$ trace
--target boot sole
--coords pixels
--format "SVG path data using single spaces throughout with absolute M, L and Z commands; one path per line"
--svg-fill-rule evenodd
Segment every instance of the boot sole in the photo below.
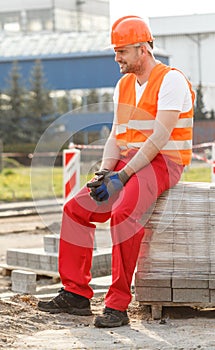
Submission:
M 75 315 L 84 316 L 90 316 L 92 315 L 92 311 L 89 309 L 76 309 L 78 308 L 62 309 L 58 308 L 54 309 L 47 309 L 42 307 L 38 307 L 39 310 L 42 311 L 47 312 L 51 314 L 63 313 L 67 313 Z
M 100 328 L 107 328 L 118 327 L 123 326 L 129 324 L 129 319 L 124 319 L 126 320 L 122 320 L 114 323 L 114 322 L 110 324 L 104 323 L 100 320 L 95 320 L 94 325 L 95 327 Z

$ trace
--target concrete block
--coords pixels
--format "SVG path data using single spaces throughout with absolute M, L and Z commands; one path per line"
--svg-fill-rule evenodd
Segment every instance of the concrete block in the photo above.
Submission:
M 167 287 L 171 287 L 171 275 L 169 275 L 169 277 L 164 276 L 160 276 L 160 279 L 158 274 L 148 274 L 140 272 L 136 272 L 135 277 L 135 286 L 141 287 L 139 286 L 148 287 L 153 287 L 160 288 Z
M 44 237 L 44 249 L 46 252 L 53 253 L 58 253 L 59 247 L 59 236 L 53 235 L 47 235 L 45 236 Z
M 13 270 L 11 275 L 12 287 L 12 291 L 20 293 L 27 293 L 31 294 L 36 292 L 36 274 L 33 272 L 26 271 L 20 270 Z
M 164 288 L 146 287 L 138 287 L 138 285 L 135 289 L 135 297 L 137 301 L 142 301 L 147 302 L 158 301 L 162 302 L 166 301 L 171 301 L 171 288 Z
M 154 242 L 163 244 L 166 243 L 170 243 L 170 244 L 174 242 L 174 237 L 172 229 L 171 229 L 165 224 L 164 226 L 163 224 L 163 229 L 161 225 L 159 225 L 159 230 L 157 227 L 157 230 L 155 229 L 151 240 L 154 244 Z
M 195 241 L 191 244 L 186 241 L 186 238 L 183 242 L 187 244 L 174 244 L 173 251 L 173 256 L 175 264 L 188 261 L 191 262 L 193 261 L 200 264 L 205 263 L 209 264 L 210 260 L 208 252 L 208 240 L 204 240 L 201 234 L 201 241 L 197 242 Z
M 173 302 L 194 303 L 193 302 L 209 303 L 210 299 L 209 289 L 192 289 L 186 288 L 188 289 L 173 289 Z
M 210 262 L 205 260 L 197 259 L 198 260 L 192 259 L 180 259 L 182 260 L 177 259 L 179 260 L 174 260 L 174 273 L 177 273 L 178 275 L 189 274 L 196 274 L 200 273 L 209 274 L 211 268 L 210 266 Z
M 209 280 L 209 275 L 194 275 L 176 276 L 175 277 L 173 273 L 172 280 L 172 288 L 187 289 L 200 289 L 209 288 L 209 283 L 208 278 Z
M 162 260 L 166 261 L 167 260 L 171 262 L 173 258 L 173 253 L 172 255 L 173 249 L 173 244 L 171 243 L 152 242 L 150 246 L 149 253 L 150 258 L 155 259 Z
M 43 239 L 44 245 L 44 250 L 47 251 L 47 246 L 48 248 L 53 247 L 55 246 L 54 239 L 53 240 L 54 236 L 52 235 L 46 235 L 46 237 L 45 235 Z
M 27 254 L 21 251 L 17 251 L 17 265 L 20 266 L 27 267 L 28 265 L 28 263 Z
M 40 269 L 48 271 L 52 270 L 51 269 L 51 259 L 50 255 L 45 254 L 43 255 L 41 254 L 39 258 L 40 260 Z
M 138 260 L 137 269 L 138 271 L 143 272 L 153 273 L 154 272 L 159 272 L 162 274 L 168 274 L 173 272 L 173 261 L 166 259 L 167 260 L 157 259 L 153 259 L 149 258 L 145 259 L 139 258 Z
M 210 276 L 209 274 L 209 289 L 215 289 L 215 274 L 211 274 Z
M 6 253 L 6 262 L 9 266 L 10 265 L 16 266 L 18 261 L 17 260 L 17 255 L 15 250 L 13 249 L 8 249 Z
M 105 256 L 106 266 L 109 266 L 107 267 L 111 268 L 112 258 L 112 254 L 110 253 L 106 253 Z
M 54 254 L 50 256 L 50 261 L 51 267 L 50 271 L 58 272 L 58 255 L 56 253 L 52 253 Z
M 215 304 L 215 289 L 211 289 L 213 290 L 210 290 L 210 304 L 211 302 L 214 306 Z
M 91 272 L 93 277 L 97 277 L 111 274 L 111 253 L 99 253 L 98 251 L 94 254 L 93 259 L 93 260 Z
M 51 258 L 52 257 L 48 254 L 44 253 L 43 255 L 42 253 L 39 257 L 40 262 L 47 263 L 45 264 L 50 264 Z
M 28 253 L 29 257 L 29 263 L 33 263 L 41 261 L 40 260 L 40 253 L 33 252 L 30 252 Z
M 30 268 L 34 270 L 39 270 L 40 268 L 40 262 L 38 261 L 30 260 L 28 266 L 28 268 Z
M 210 272 L 213 274 L 215 274 L 215 262 L 211 262 L 210 267 Z

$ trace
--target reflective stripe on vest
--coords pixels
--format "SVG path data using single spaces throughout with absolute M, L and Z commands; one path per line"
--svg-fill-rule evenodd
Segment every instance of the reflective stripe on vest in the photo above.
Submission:
M 162 150 L 166 151 L 177 150 L 175 151 L 186 150 L 190 150 L 192 146 L 192 142 L 191 140 L 187 141 L 177 141 L 173 140 L 175 141 L 168 141 L 166 145 L 164 146 Z M 137 149 L 141 147 L 143 143 L 141 142 L 139 142 L 134 143 L 127 143 L 127 145 L 125 146 L 122 145 L 119 147 L 123 150 L 132 149 Z
M 130 129 L 145 130 L 153 130 L 155 122 L 155 120 L 129 120 L 128 124 L 118 124 L 116 127 L 116 134 L 124 133 L 125 131 L 126 130 L 130 128 Z M 179 119 L 175 127 L 176 128 L 183 128 L 192 127 L 193 125 L 193 118 L 181 118 L 183 119 Z

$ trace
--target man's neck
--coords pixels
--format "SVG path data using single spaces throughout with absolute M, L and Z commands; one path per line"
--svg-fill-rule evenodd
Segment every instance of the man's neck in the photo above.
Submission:
M 154 59 L 149 61 L 148 60 L 148 64 L 145 70 L 144 69 L 144 73 L 139 75 L 136 75 L 138 84 L 141 86 L 147 82 L 151 73 L 151 72 L 156 65 L 160 63 L 160 61 Z

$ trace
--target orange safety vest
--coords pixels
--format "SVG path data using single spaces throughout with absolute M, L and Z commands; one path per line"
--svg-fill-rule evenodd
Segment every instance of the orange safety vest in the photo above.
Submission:
M 121 155 L 126 155 L 130 149 L 139 149 L 153 132 L 153 126 L 156 118 L 158 97 L 160 87 L 164 77 L 172 68 L 161 63 L 160 63 L 154 67 L 150 75 L 148 82 L 137 106 L 136 105 L 135 87 L 136 77 L 134 74 L 127 74 L 120 79 L 119 86 L 119 97 L 117 109 L 116 136 L 117 143 L 121 150 Z M 180 113 L 179 119 L 176 126 L 173 130 L 167 143 L 160 152 L 168 156 L 174 161 L 179 164 L 186 165 L 190 163 L 192 155 L 192 140 L 193 118 L 193 106 L 191 110 L 185 113 Z M 195 94 L 192 89 L 190 82 L 187 80 L 192 96 L 192 103 L 194 103 Z

